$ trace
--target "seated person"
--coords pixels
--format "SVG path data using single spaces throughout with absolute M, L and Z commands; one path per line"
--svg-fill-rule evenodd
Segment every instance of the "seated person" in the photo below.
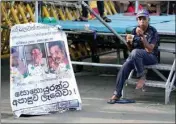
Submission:
M 137 14 L 136 19 L 137 17 L 138 25 L 137 27 L 133 29 L 132 34 L 133 35 L 127 35 L 127 46 L 130 50 L 131 52 L 125 63 L 122 66 L 119 72 L 116 80 L 116 84 L 115 89 L 113 95 L 108 102 L 108 103 L 112 104 L 116 103 L 117 99 L 118 101 L 122 95 L 122 90 L 125 82 L 129 75 L 131 71 L 131 70 L 135 69 L 136 70 L 138 79 L 139 79 L 137 83 L 136 88 L 137 89 L 143 88 L 143 87 L 145 83 L 145 79 L 146 71 L 144 70 L 144 66 L 147 65 L 152 65 L 157 63 L 158 61 L 158 45 L 159 39 L 157 31 L 155 28 L 149 25 L 149 12 L 146 10 L 140 10 Z

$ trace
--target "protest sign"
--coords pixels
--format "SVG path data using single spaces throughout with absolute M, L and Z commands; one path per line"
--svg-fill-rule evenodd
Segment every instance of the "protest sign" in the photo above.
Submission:
M 35 115 L 48 114 L 51 112 L 56 112 L 63 109 L 73 108 L 81 111 L 81 100 L 77 85 L 72 66 L 70 58 L 69 53 L 66 34 L 60 30 L 56 27 L 43 24 L 35 23 L 29 23 L 27 24 L 20 24 L 16 25 L 11 28 L 10 39 L 10 48 L 11 52 L 10 57 L 10 98 L 12 110 L 15 116 L 18 117 L 23 114 L 30 115 Z

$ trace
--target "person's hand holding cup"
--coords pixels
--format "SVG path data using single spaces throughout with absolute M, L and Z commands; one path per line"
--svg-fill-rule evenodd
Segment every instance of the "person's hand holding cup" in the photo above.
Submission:
M 137 27 L 136 30 L 136 34 L 139 36 L 143 36 L 144 34 L 144 32 L 141 28 Z
M 134 35 L 128 34 L 127 35 L 126 40 L 127 38 L 127 43 L 131 44 L 131 46 L 133 41 Z

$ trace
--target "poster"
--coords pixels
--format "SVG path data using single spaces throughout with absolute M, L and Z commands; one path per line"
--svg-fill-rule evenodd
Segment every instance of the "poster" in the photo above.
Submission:
M 77 110 L 81 110 L 81 100 L 79 92 L 73 70 L 69 54 L 66 34 L 60 30 L 56 27 L 38 23 L 30 23 L 26 24 L 20 24 L 16 25 L 11 28 L 10 39 L 10 47 L 11 51 L 10 58 L 10 98 L 12 110 L 16 118 L 23 114 L 30 115 L 35 115 L 48 114 L 52 112 L 56 112 L 63 109 L 73 108 Z

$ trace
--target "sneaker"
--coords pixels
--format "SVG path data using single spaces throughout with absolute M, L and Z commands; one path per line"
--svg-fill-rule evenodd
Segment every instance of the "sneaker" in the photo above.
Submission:
M 109 17 L 103 16 L 102 19 L 106 22 L 111 22 L 111 19 L 107 18 Z

